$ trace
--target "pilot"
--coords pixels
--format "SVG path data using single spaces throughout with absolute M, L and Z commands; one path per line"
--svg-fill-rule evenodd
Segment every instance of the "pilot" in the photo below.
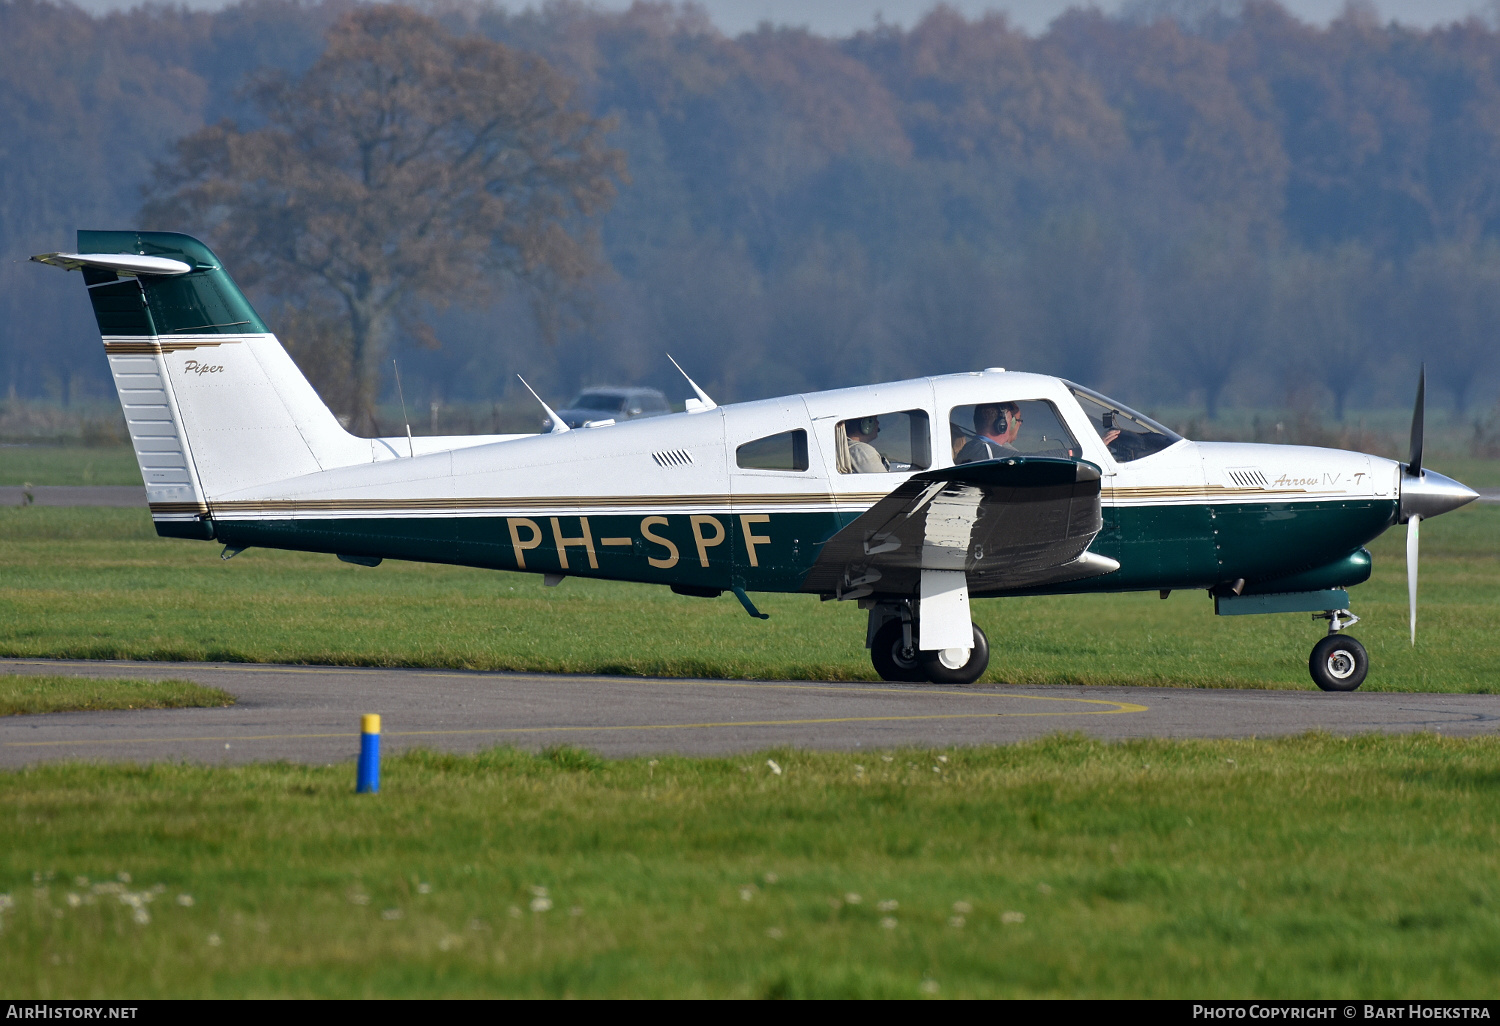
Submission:
M 1102 427 L 1101 434 L 1101 439 L 1110 450 L 1112 454 L 1118 457 L 1123 454 L 1116 451 L 1115 444 L 1121 437 L 1122 431 L 1117 425 L 1114 411 L 1109 411 L 1102 415 L 1101 423 Z
M 1018 405 L 1013 402 L 979 404 L 974 409 L 974 425 L 976 433 L 964 446 L 955 459 L 955 463 L 960 464 L 1002 458 L 1016 452 L 1014 442 L 1019 433 L 1022 419 Z
M 889 463 L 871 443 L 879 434 L 879 417 L 870 416 L 847 421 L 845 427 L 851 471 L 855 473 L 889 473 Z

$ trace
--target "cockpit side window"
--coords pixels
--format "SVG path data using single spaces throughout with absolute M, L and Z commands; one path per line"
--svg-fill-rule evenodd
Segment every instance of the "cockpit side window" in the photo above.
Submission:
M 1182 440 L 1181 436 L 1151 419 L 1085 387 L 1067 382 L 1069 388 L 1114 458 L 1121 463 L 1129 462 L 1154 454 Z
M 959 464 L 1017 456 L 1076 458 L 1081 455 L 1078 443 L 1063 423 L 1055 406 L 1045 399 L 983 403 L 954 407 L 950 413 L 950 433 L 955 464 Z
M 920 410 L 908 410 L 848 419 L 838 423 L 835 430 L 835 448 L 838 471 L 844 474 L 901 472 L 925 469 L 931 465 L 929 433 L 930 421 L 927 412 Z

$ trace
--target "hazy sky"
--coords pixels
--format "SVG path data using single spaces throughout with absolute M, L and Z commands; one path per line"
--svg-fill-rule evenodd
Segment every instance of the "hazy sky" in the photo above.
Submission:
M 765 20 L 806 26 L 821 34 L 844 35 L 869 25 L 878 13 L 888 22 L 910 25 L 935 4 L 935 0 L 701 0 L 721 29 L 732 34 L 746 30 Z M 1461 19 L 1470 14 L 1491 7 L 1485 0 L 1378 0 L 1374 5 L 1383 17 L 1425 27 Z M 1088 6 L 1079 0 L 948 0 L 950 5 L 973 17 L 989 9 L 1007 11 L 1014 23 L 1035 34 L 1043 31 L 1051 20 L 1070 7 Z M 1345 0 L 1281 0 L 1284 6 L 1305 20 L 1325 23 L 1343 8 Z M 1121 0 L 1098 0 L 1096 6 L 1111 12 L 1121 7 Z
M 722 30 L 732 35 L 752 28 L 761 21 L 807 27 L 820 34 L 843 35 L 870 25 L 878 14 L 888 22 L 909 25 L 935 4 L 936 0 L 699 0 Z M 1495 9 L 1490 0 L 1377 0 L 1373 5 L 1383 18 L 1423 27 L 1459 20 L 1472 13 Z M 1077 0 L 948 0 L 949 4 L 972 16 L 991 8 L 1009 12 L 1013 22 L 1033 33 L 1041 32 L 1052 19 L 1069 7 L 1084 5 Z M 1305 20 L 1325 23 L 1343 8 L 1345 0 L 1282 0 L 1283 5 Z M 87 10 L 100 11 L 136 6 L 131 0 L 74 0 Z M 178 0 L 195 9 L 215 9 L 226 5 L 225 0 Z M 598 5 L 607 9 L 624 9 L 629 0 L 604 0 Z M 1121 0 L 1098 0 L 1097 6 L 1107 11 L 1118 10 Z M 526 2 L 506 2 L 501 5 L 524 10 Z

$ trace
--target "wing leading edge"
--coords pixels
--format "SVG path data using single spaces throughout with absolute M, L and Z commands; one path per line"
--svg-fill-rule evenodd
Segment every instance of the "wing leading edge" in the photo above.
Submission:
M 1035 457 L 1018 457 L 974 463 L 915 474 L 829 540 L 803 583 L 803 590 L 852 599 L 874 594 L 911 595 L 918 592 L 923 571 L 963 571 L 970 590 L 983 593 L 1052 584 L 1106 574 L 1119 568 L 1117 561 L 1085 551 L 1102 528 L 1100 468 L 1085 461 Z

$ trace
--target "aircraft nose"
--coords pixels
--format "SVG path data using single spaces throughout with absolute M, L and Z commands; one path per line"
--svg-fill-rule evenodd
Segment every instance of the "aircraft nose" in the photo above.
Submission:
M 1430 470 L 1425 470 L 1417 476 L 1401 475 L 1400 522 L 1405 523 L 1413 514 L 1424 519 L 1454 510 L 1478 498 L 1478 493 L 1462 483 Z

